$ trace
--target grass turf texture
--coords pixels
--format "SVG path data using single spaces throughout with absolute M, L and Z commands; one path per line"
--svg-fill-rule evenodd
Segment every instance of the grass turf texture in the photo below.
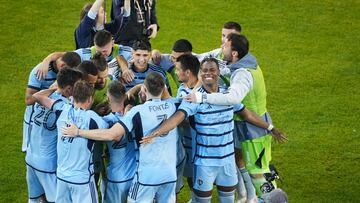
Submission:
M 220 30 L 223 23 L 230 20 L 240 22 L 243 28 L 243 32 L 249 39 L 252 53 L 256 56 L 265 76 L 268 95 L 268 108 L 276 125 L 288 135 L 290 142 L 283 145 L 273 144 L 273 162 L 277 167 L 285 182 L 277 184 L 288 193 L 291 202 L 360 202 L 358 192 L 360 188 L 359 152 L 359 138 L 360 126 L 358 122 L 360 111 L 359 103 L 360 95 L 359 43 L 360 39 L 360 1 L 259 1 L 247 1 L 226 0 L 222 1 L 210 0 L 162 1 L 157 2 L 157 14 L 161 28 L 157 38 L 152 41 L 153 47 L 165 52 L 169 52 L 174 41 L 180 38 L 186 38 L 193 42 L 194 52 L 202 52 L 217 48 L 220 44 Z M 51 51 L 74 50 L 73 32 L 79 21 L 79 11 L 86 1 L 52 1 L 48 0 L 36 1 L 32 0 L 14 1 L 4 0 L 0 5 L 0 25 L 0 66 L 2 74 L 0 88 L 0 124 L 0 202 L 25 202 L 27 198 L 27 188 L 25 178 L 24 154 L 20 153 L 22 136 L 22 126 L 24 107 L 24 94 L 29 71 Z M 180 195 L 180 202 L 185 202 L 190 198 L 186 187 Z

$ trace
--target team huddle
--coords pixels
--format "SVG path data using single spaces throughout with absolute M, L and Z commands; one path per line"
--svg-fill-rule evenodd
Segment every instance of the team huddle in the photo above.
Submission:
M 222 47 L 199 55 L 192 52 L 192 45 L 187 39 L 180 39 L 175 42 L 170 54 L 163 54 L 152 48 L 148 37 L 156 35 L 158 27 L 151 23 L 154 12 L 155 1 L 147 1 L 129 0 L 121 1 L 122 10 L 115 20 L 120 22 L 121 32 L 112 32 L 108 24 L 97 25 L 102 22 L 102 0 L 97 0 L 81 14 L 82 23 L 92 20 L 90 34 L 84 37 L 78 29 L 75 33 L 77 51 L 56 52 L 49 55 L 30 72 L 25 101 L 27 105 L 24 116 L 23 145 L 22 149 L 26 154 L 27 181 L 29 202 L 86 202 L 141 202 L 177 202 L 177 195 L 181 192 L 186 179 L 191 195 L 189 202 L 211 202 L 213 185 L 217 187 L 219 202 L 287 202 L 287 195 L 276 186 L 277 172 L 270 163 L 272 138 L 279 142 L 284 142 L 288 139 L 273 126 L 271 118 L 266 108 L 266 92 L 264 78 L 255 57 L 249 51 L 249 43 L 246 37 L 240 34 L 241 26 L 235 22 L 226 22 L 222 29 Z M 144 27 L 152 33 L 141 32 L 147 37 L 125 40 L 129 28 L 140 22 L 140 32 Z M 138 22 L 135 17 L 142 18 L 138 10 L 149 13 L 149 18 Z

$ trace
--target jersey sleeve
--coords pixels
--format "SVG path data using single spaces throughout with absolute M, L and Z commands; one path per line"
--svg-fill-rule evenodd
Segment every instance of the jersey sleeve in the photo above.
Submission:
M 160 62 L 159 66 L 164 70 L 168 72 L 171 72 L 171 69 L 174 65 L 171 60 L 170 57 L 170 55 L 168 54 L 163 54 L 162 53 Z
M 119 51 L 118 55 L 121 56 L 123 56 L 124 57 L 127 62 L 128 60 L 128 62 L 132 60 L 132 48 L 128 46 L 119 45 Z
M 134 107 L 128 112 L 118 121 L 120 125 L 122 125 L 125 130 L 126 133 L 128 133 L 132 131 L 134 127 L 133 123 L 133 119 L 137 112 L 138 112 L 137 107 Z
M 198 108 L 199 104 L 195 103 L 188 102 L 184 100 L 182 100 L 182 101 L 179 107 L 178 106 L 178 111 L 181 111 L 185 113 L 185 117 L 188 118 L 186 117 L 192 116 L 197 113 Z
M 66 105 L 71 105 L 69 104 L 68 104 L 64 101 L 60 99 L 56 100 L 53 104 L 51 108 L 51 110 L 56 112 L 57 111 L 62 111 Z
M 28 84 L 27 87 L 33 89 L 40 91 L 41 89 L 41 80 L 36 77 L 36 73 L 41 64 L 42 63 L 38 64 L 35 68 L 33 68 L 29 76 Z
M 95 113 L 96 112 L 91 111 L 89 129 L 101 129 L 108 128 L 109 126 L 107 122 L 101 117 Z M 95 128 L 95 123 L 97 127 L 97 128 Z M 94 123 L 91 123 L 92 122 Z
M 234 109 L 234 113 L 242 111 L 245 107 L 244 104 L 240 103 L 241 104 L 237 104 L 233 106 Z

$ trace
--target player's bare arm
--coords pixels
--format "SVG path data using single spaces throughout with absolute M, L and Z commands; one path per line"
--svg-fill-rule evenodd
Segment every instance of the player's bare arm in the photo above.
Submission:
M 64 135 L 64 136 L 73 137 L 79 136 L 90 139 L 94 140 L 105 141 L 109 141 L 113 140 L 118 142 L 125 133 L 125 129 L 118 122 L 109 129 L 100 129 L 88 130 L 80 129 L 75 125 L 71 123 L 69 127 L 63 127 L 62 126 L 61 131 Z
M 272 135 L 276 142 L 283 143 L 287 141 L 288 141 L 288 139 L 282 132 L 277 129 L 272 125 L 268 123 L 263 120 L 256 114 L 250 110 L 246 108 L 245 108 L 241 111 L 236 113 L 239 115 L 245 120 L 250 123 L 264 129 L 266 129 L 270 131 Z
M 50 62 L 55 61 L 59 58 L 63 56 L 66 52 L 56 52 L 52 53 L 45 58 L 44 59 L 41 64 L 37 72 L 37 77 L 40 79 L 44 79 L 46 76 L 47 75 Z
M 46 90 L 42 90 L 38 92 L 37 92 L 34 94 L 32 96 L 35 101 L 39 103 L 46 108 L 51 109 L 56 100 L 50 99 L 49 96 L 52 93 L 57 89 L 44 89 Z

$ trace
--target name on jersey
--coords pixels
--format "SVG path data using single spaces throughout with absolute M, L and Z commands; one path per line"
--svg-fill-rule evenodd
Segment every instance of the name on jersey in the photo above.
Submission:
M 169 108 L 169 104 L 167 103 L 165 103 L 163 104 L 151 106 L 148 107 L 150 112 L 153 112 L 165 110 Z

